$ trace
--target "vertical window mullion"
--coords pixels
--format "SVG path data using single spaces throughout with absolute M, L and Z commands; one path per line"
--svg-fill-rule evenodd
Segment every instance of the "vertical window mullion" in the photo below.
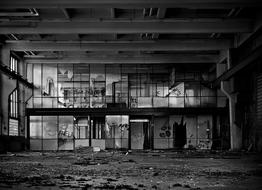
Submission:
M 13 71 L 14 70 L 13 59 L 11 56 L 11 70 Z
M 11 117 L 12 115 L 13 110 L 12 107 L 13 106 L 12 99 L 12 93 L 9 100 L 10 114 Z
M 16 65 L 16 70 L 18 73 L 18 60 L 15 60 L 15 65 L 16 63 L 15 67 Z
M 17 95 L 17 90 L 15 90 L 15 115 L 17 118 L 17 102 L 18 104 Z
M 13 98 L 13 102 L 12 100 L 13 107 L 13 111 L 12 115 L 14 118 L 15 114 L 15 93 L 12 94 Z
M 17 94 L 15 89 L 15 93 L 13 94 L 15 94 L 14 103 L 15 110 L 14 111 L 14 115 L 16 118 L 17 110 Z

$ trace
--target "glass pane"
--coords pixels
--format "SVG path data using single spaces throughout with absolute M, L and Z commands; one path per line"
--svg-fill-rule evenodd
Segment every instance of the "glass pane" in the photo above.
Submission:
M 30 116 L 30 138 L 41 139 L 42 137 L 42 116 Z
M 91 66 L 90 64 L 90 68 L 91 78 L 90 76 L 91 81 L 105 81 L 105 65 L 96 65 L 92 64 Z
M 98 96 L 94 97 L 94 96 L 90 98 L 91 102 L 91 106 L 89 107 L 94 108 L 101 108 L 106 107 L 105 100 L 105 96 Z
M 83 96 L 83 92 L 81 88 L 81 82 L 74 82 L 73 87 L 74 85 L 73 90 L 73 92 L 75 97 L 79 97 Z
M 175 77 L 175 81 L 184 81 L 185 75 L 184 77 L 184 72 L 181 72 L 177 71 L 179 72 L 176 71 Z
M 42 98 L 38 97 L 40 98 L 34 98 L 33 100 L 34 104 L 34 108 L 41 108 L 42 106 Z
M 166 65 L 162 64 L 164 65 L 160 64 L 162 65 L 155 64 L 153 65 L 152 66 L 153 73 L 164 73 L 168 74 L 169 73 L 170 69 L 168 65 Z M 166 76 L 170 77 L 168 75 Z
M 195 79 L 195 73 L 191 72 L 185 72 L 185 79 L 184 80 L 190 81 L 194 81 Z
M 181 97 L 184 96 L 184 82 L 179 82 L 181 83 L 176 83 L 173 88 L 171 88 L 169 92 L 171 94 L 168 96 L 174 96 L 179 97 L 177 96 Z
M 58 82 L 58 96 L 59 94 L 58 105 L 59 103 L 58 107 L 62 107 L 71 108 L 73 107 L 73 82 Z
M 187 97 L 192 96 L 190 97 L 195 96 L 200 96 L 200 84 L 198 83 L 186 83 L 184 84 L 185 90 L 185 96 L 189 96 Z
M 28 82 L 33 82 L 33 64 L 27 64 L 27 78 Z
M 105 85 L 105 65 L 90 65 L 91 76 L 90 79 L 90 100 L 91 104 L 90 107 L 97 108 L 105 107 Z
M 168 107 L 168 97 L 153 97 L 153 106 L 156 107 Z
M 169 107 L 184 107 L 184 97 L 169 97 Z
M 185 147 L 187 148 L 191 148 L 196 147 L 197 143 L 197 117 L 185 117 L 185 119 L 184 123 L 186 126 L 187 139 L 187 143 Z
M 111 116 L 106 116 L 105 135 L 106 139 L 112 139 L 114 141 L 110 141 L 110 142 L 107 140 L 106 146 L 108 146 L 105 148 L 128 148 L 128 136 L 129 120 L 129 116 L 119 115 L 113 115 Z
M 81 81 L 89 81 L 90 73 L 89 69 L 89 65 L 85 64 L 75 64 L 74 67 L 74 81 L 80 82 Z
M 58 81 L 73 81 L 73 66 L 71 65 L 67 65 L 59 64 L 58 67 Z
M 57 139 L 57 116 L 43 116 L 43 139 Z
M 52 98 L 44 97 L 46 98 L 42 98 L 43 103 L 42 107 L 45 108 L 57 108 L 57 98 Z
M 198 122 L 197 131 L 198 135 L 197 148 L 202 149 L 211 149 L 212 143 L 212 116 L 198 116 Z
M 61 150 L 73 150 L 73 134 L 74 136 L 73 127 L 73 116 L 59 116 L 59 124 L 58 141 L 58 149 Z
M 133 73 L 133 74 L 137 73 L 137 66 L 136 65 L 128 64 L 130 65 L 124 64 L 126 65 L 122 65 L 122 73 L 129 74 L 129 73 Z
M 34 97 L 40 97 L 41 95 L 41 90 L 42 92 L 41 85 L 41 77 L 42 79 L 41 74 L 42 76 L 41 65 L 39 64 L 34 64 L 33 71 L 33 83 L 35 87 L 34 90 Z
M 152 97 L 139 97 L 137 98 L 138 104 L 138 106 L 136 107 L 141 108 L 146 108 L 150 107 L 148 108 L 152 107 Z
M 134 96 L 131 96 L 130 99 L 130 106 L 131 108 L 135 108 L 138 107 L 138 98 Z
M 43 73 L 42 90 L 43 96 L 50 96 L 52 97 L 57 96 L 57 66 L 55 65 L 43 65 Z
M 30 150 L 37 151 L 43 150 L 42 149 L 42 138 L 41 140 L 37 139 L 30 139 Z
M 171 143 L 168 141 L 172 141 L 172 129 L 170 125 L 169 126 L 169 121 L 168 117 L 155 117 L 154 124 L 154 148 L 159 149 L 167 149 L 172 147 L 172 143 Z
M 200 106 L 200 97 L 185 97 L 185 107 L 196 107 Z
M 216 96 L 215 91 L 216 90 L 213 90 L 202 85 L 201 88 L 201 96 Z
M 201 97 L 201 106 L 204 107 L 215 107 L 216 105 L 216 97 Z
M 88 139 L 89 137 L 89 119 L 87 118 L 74 118 L 74 130 L 75 138 L 80 139 Z
M 28 108 L 33 108 L 33 97 L 29 98 L 31 99 L 28 99 L 26 106 Z
M 121 69 L 120 65 L 106 65 L 106 95 L 110 95 L 109 96 L 113 95 L 114 91 L 113 93 L 113 83 L 120 82 L 121 80 Z
M 58 147 L 58 143 L 57 139 L 53 140 L 55 139 L 44 139 L 43 142 L 43 150 L 56 151 Z
M 9 136 L 18 136 L 19 135 L 19 131 L 17 130 L 19 130 L 18 126 L 19 124 L 17 123 L 19 123 L 17 119 L 11 119 L 10 117 L 9 122 Z

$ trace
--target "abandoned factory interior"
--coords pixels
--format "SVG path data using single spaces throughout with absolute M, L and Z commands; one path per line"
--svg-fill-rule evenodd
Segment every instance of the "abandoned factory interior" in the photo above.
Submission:
M 130 0 L 44 0 L 0 0 L 0 153 L 6 156 L 12 152 L 20 153 L 65 154 L 73 153 L 84 149 L 104 153 L 112 152 L 116 154 L 123 152 L 128 156 L 134 153 L 185 154 L 195 153 L 208 154 L 215 152 L 233 154 L 262 152 L 262 1 L 256 0 Z M 144 187 L 140 184 L 142 188 L 154 189 L 156 187 Z

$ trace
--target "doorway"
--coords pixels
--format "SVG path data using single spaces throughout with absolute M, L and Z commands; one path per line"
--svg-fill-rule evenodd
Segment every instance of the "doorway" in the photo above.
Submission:
M 150 129 L 149 120 L 147 119 L 130 119 L 130 149 L 135 150 L 139 150 L 150 149 Z

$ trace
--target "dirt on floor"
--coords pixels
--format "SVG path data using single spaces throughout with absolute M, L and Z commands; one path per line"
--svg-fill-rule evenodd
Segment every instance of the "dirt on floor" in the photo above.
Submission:
M 40 190 L 45 189 L 53 190 L 64 189 L 82 189 L 80 190 L 105 189 L 131 190 L 140 189 L 172 189 L 181 190 L 186 189 L 190 190 L 197 189 L 253 189 L 262 190 L 262 159 L 261 154 L 249 153 L 243 153 L 199 151 L 184 151 L 180 152 L 172 151 L 144 151 L 140 152 L 112 151 L 106 151 L 94 152 L 89 149 L 83 149 L 76 152 L 29 152 L 0 154 L 0 189 L 17 189 L 27 189 L 31 190 L 36 189 Z

